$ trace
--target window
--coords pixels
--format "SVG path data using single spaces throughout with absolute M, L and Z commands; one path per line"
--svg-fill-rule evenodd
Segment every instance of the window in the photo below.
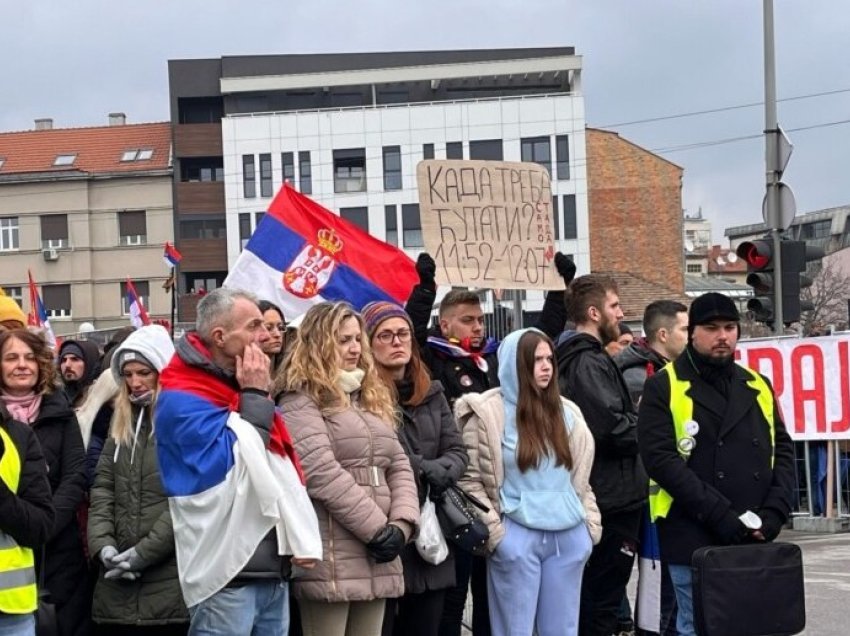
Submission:
M 501 139 L 496 139 L 492 140 L 469 141 L 469 158 L 472 160 L 494 160 L 499 161 L 503 160 L 503 148 Z
M 248 242 L 252 234 L 251 219 L 251 213 L 240 213 L 238 222 L 239 228 L 240 249 L 244 249 Z
M 301 193 L 306 194 L 312 194 L 311 162 L 310 151 L 299 151 L 299 173 L 300 177 L 299 188 Z
M 397 246 L 398 244 L 397 205 L 385 205 L 385 214 L 386 242 L 389 244 Z
M 544 167 L 551 174 L 551 143 L 549 137 L 537 137 L 533 138 L 526 138 L 521 140 L 521 161 L 526 162 L 535 162 Z
M 808 223 L 801 225 L 800 236 L 801 240 L 811 239 L 828 238 L 831 233 L 831 227 L 832 223 L 829 219 L 825 220 Z
M 368 207 L 349 207 L 347 208 L 340 208 L 340 217 L 356 225 L 368 233 L 369 231 Z
M 188 158 L 180 160 L 180 174 L 182 182 L 220 182 L 224 180 L 224 175 L 223 158 L 217 157 L 209 157 L 205 158 Z
M 334 193 L 361 192 L 366 191 L 366 171 L 365 148 L 333 150 L 334 174 Z
M 179 221 L 179 235 L 181 239 L 222 239 L 226 238 L 226 222 L 223 216 L 186 215 L 182 215 Z
M 563 239 L 577 239 L 577 233 L 576 198 L 574 194 L 563 196 L 563 213 L 564 217 L 563 234 Z
M 403 241 L 403 246 L 407 248 L 417 248 L 424 247 L 422 235 L 419 204 L 402 204 L 402 211 Z
M 56 156 L 53 165 L 56 166 L 71 166 L 74 164 L 77 154 L 61 154 Z
M 132 282 L 142 305 L 146 310 L 149 309 L 149 281 L 137 280 Z M 120 283 L 121 303 L 121 311 L 122 315 L 126 316 L 130 315 L 127 297 L 127 286 L 126 282 Z
M 42 249 L 60 249 L 69 247 L 68 224 L 66 214 L 40 215 Z
M 255 212 L 254 216 L 255 220 L 255 228 L 259 225 L 263 218 L 264 218 L 265 212 Z
M 690 263 L 686 265 L 686 272 L 690 274 L 702 274 L 702 268 L 701 264 L 690 264 Z
M 222 97 L 186 97 L 178 99 L 178 118 L 180 124 L 215 123 L 219 123 L 223 116 L 224 109 Z
M 18 217 L 0 217 L 0 250 L 15 250 L 19 249 L 19 230 Z
M 391 190 L 398 190 L 402 189 L 401 155 L 399 146 L 385 146 L 383 149 L 384 189 L 388 191 Z
M 556 138 L 556 178 L 559 180 L 570 180 L 570 175 L 569 152 L 568 135 L 558 135 Z
M 282 182 L 288 182 L 291 186 L 295 185 L 294 152 L 284 152 L 281 154 L 282 172 Z
M 562 238 L 560 234 L 560 215 L 559 210 L 558 199 L 557 195 L 552 195 L 552 211 L 554 230 L 554 238 L 557 240 Z
M 146 211 L 142 210 L 135 210 L 131 211 L 123 211 L 118 213 L 119 233 L 120 245 L 141 245 L 146 244 L 147 240 L 146 231 Z
M 20 306 L 22 306 L 23 300 L 22 291 L 22 287 L 18 286 L 2 286 L 3 291 L 5 292 L 7 296 L 11 298 Z
M 261 191 L 260 193 L 262 197 L 271 197 L 273 193 L 272 174 L 272 163 L 270 154 L 260 154 L 259 158 L 260 166 L 260 183 Z
M 434 143 L 423 144 L 423 159 L 427 160 L 428 159 L 434 159 L 435 154 L 434 153 Z
M 189 293 L 193 294 L 200 293 L 205 293 L 221 287 L 227 275 L 227 272 L 187 272 L 183 274 L 183 280 L 185 285 L 184 290 Z
M 122 162 L 143 161 L 152 159 L 153 151 L 152 149 L 132 149 L 123 152 L 120 161 Z
M 256 198 L 256 184 L 255 161 L 254 155 L 243 155 L 243 193 L 245 198 Z
M 446 142 L 446 159 L 463 159 L 463 142 Z
M 42 285 L 42 299 L 49 318 L 68 318 L 72 316 L 71 293 L 70 285 L 66 284 L 58 284 L 56 285 Z

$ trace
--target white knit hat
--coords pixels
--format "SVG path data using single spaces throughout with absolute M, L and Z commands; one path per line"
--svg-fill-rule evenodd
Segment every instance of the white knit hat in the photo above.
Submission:
M 154 368 L 157 372 L 161 372 L 169 362 L 175 353 L 175 348 L 168 332 L 165 328 L 159 325 L 148 325 L 140 328 L 130 334 L 116 349 L 111 362 L 111 370 L 116 382 L 122 382 L 121 373 L 123 365 L 127 362 L 134 361 L 142 362 Z

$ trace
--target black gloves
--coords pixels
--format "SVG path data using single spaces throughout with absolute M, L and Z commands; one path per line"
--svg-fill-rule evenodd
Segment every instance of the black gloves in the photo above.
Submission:
M 433 258 L 426 252 L 421 252 L 417 259 L 415 267 L 420 279 L 421 284 L 428 287 L 435 287 L 436 264 Z M 556 256 L 556 264 L 557 262 L 557 254 Z
M 784 524 L 784 518 L 777 512 L 772 509 L 764 509 L 758 512 L 758 514 L 762 521 L 761 531 L 766 541 L 773 541 L 778 535 Z
M 569 257 L 560 252 L 556 252 L 554 260 L 555 266 L 558 272 L 563 278 L 567 287 L 575 277 L 576 271 L 576 266 L 573 260 Z M 419 265 L 417 261 L 417 270 L 419 269 Z
M 420 470 L 424 478 L 429 483 L 429 492 L 431 500 L 436 500 L 448 487 L 454 484 L 455 480 L 449 473 L 448 469 L 436 460 L 425 460 L 423 459 L 420 464 Z
M 378 532 L 372 540 L 366 545 L 368 554 L 378 563 L 386 563 L 392 561 L 399 555 L 405 544 L 405 539 L 402 530 L 394 525 L 388 524 Z
M 720 540 L 722 545 L 734 545 L 743 542 L 750 534 L 750 530 L 743 524 L 734 511 L 730 510 L 714 525 L 714 533 Z

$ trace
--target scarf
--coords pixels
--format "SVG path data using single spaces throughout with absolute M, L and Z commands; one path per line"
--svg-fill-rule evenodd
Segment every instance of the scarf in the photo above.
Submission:
M 483 373 L 487 373 L 489 368 L 485 356 L 498 351 L 499 344 L 494 338 L 487 338 L 481 347 L 475 351 L 471 346 L 468 338 L 461 341 L 453 340 L 455 339 L 447 340 L 436 336 L 432 336 L 427 338 L 427 343 L 435 349 L 443 354 L 453 358 L 470 358 Z
M 170 363 L 161 373 L 160 380 L 163 389 L 175 388 L 195 394 L 207 400 L 213 408 L 226 410 L 230 412 L 239 412 L 241 392 L 222 379 L 199 367 L 189 364 L 179 355 L 175 355 Z M 268 447 L 268 451 L 290 458 L 302 483 L 305 483 L 300 461 L 295 451 L 293 443 L 279 410 L 275 409 Z M 186 337 L 190 344 L 211 363 L 211 356 L 208 350 L 203 344 L 197 334 L 191 333 Z
M 33 393 L 23 396 L 13 396 L 3 392 L 0 396 L 10 414 L 14 419 L 23 423 L 30 424 L 36 419 L 39 413 L 42 400 L 42 395 Z
M 365 376 L 365 370 L 358 368 L 356 368 L 350 371 L 341 370 L 337 378 L 337 385 L 342 391 L 348 395 L 353 393 L 361 388 L 362 381 Z
M 727 395 L 729 386 L 736 373 L 736 364 L 733 356 L 720 360 L 709 357 L 699 353 L 690 343 L 686 349 L 686 355 L 688 355 L 690 362 L 703 380 L 714 388 L 724 396 Z

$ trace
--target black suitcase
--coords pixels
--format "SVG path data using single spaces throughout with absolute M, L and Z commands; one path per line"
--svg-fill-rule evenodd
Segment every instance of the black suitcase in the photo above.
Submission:
M 805 628 L 805 605 L 803 567 L 801 550 L 797 545 L 785 543 L 761 543 L 732 546 L 712 546 L 700 548 L 693 553 L 692 563 L 694 620 L 696 632 L 701 636 L 782 636 L 800 633 Z

